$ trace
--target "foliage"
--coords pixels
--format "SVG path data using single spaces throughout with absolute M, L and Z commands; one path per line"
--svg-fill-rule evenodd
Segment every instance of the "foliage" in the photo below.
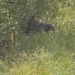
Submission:
M 5 73 L 9 71 L 9 67 L 6 65 L 8 64 L 6 64 L 2 61 L 0 59 L 0 75 L 3 75 L 1 74 Z
M 75 55 L 73 52 L 72 54 L 69 52 L 68 51 L 62 54 L 63 55 L 48 52 L 44 50 L 46 49 L 42 48 L 37 48 L 37 51 L 36 52 L 31 54 L 28 56 L 27 55 L 23 57 L 21 57 L 20 61 L 19 59 L 15 62 L 13 63 L 13 67 L 9 69 L 9 71 L 5 73 L 8 75 L 22 75 L 20 74 L 25 75 L 53 75 L 51 74 L 57 75 L 59 74 L 64 75 L 62 74 L 67 75 L 69 74 L 74 75 L 75 74 L 74 69 L 75 71 L 75 59 L 74 61 L 73 56 L 75 56 Z M 58 55 L 57 58 L 53 55 Z M 24 59 L 24 60 L 21 59 L 25 58 Z
M 3 75 L 26 75 L 24 74 L 29 75 L 60 75 L 58 74 L 65 75 L 75 75 L 75 71 L 74 73 L 75 67 L 75 1 L 73 0 L 10 0 L 0 0 L 0 74 Z M 34 15 L 35 13 L 36 17 L 39 21 L 48 22 L 54 24 L 56 28 L 58 31 L 58 33 L 55 33 L 55 34 L 50 31 L 48 33 L 42 32 L 31 32 L 28 36 L 25 34 L 23 34 L 23 30 L 24 32 L 28 21 L 30 17 Z

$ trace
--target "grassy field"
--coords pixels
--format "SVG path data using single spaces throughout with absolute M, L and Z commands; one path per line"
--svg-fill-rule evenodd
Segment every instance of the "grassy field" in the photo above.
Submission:
M 32 33 L 27 36 L 28 35 L 23 34 L 22 30 L 19 30 L 19 24 L 16 28 L 17 20 L 20 21 L 18 17 L 20 16 L 23 17 L 20 14 L 22 14 L 21 12 L 25 13 L 23 15 L 26 16 L 25 20 L 23 21 L 26 21 L 26 17 L 28 19 L 26 15 L 30 16 L 29 15 L 29 14 L 32 15 L 33 8 L 35 6 L 32 4 L 29 4 L 33 2 L 35 5 L 35 1 L 40 2 L 42 1 L 36 0 L 32 0 L 28 2 L 26 0 L 27 4 L 25 3 L 23 4 L 27 7 L 24 6 L 23 8 L 17 1 L 13 0 L 11 2 L 7 0 L 8 1 L 4 1 L 4 2 L 0 0 L 1 4 L 1 8 L 0 12 L 1 16 L 0 22 L 2 22 L 0 25 L 2 25 L 1 27 L 3 28 L 0 32 L 5 35 L 6 33 L 10 31 L 15 31 L 14 33 L 15 39 L 14 37 L 15 47 L 11 46 L 11 49 L 10 47 L 10 43 L 9 45 L 7 44 L 6 47 L 4 47 L 6 45 L 2 42 L 4 46 L 2 48 L 0 48 L 1 52 L 0 53 L 1 54 L 0 59 L 0 75 L 75 75 L 75 1 L 73 0 L 58 0 L 52 1 L 50 0 L 53 4 L 54 5 L 50 4 L 51 7 L 49 8 L 48 6 L 48 8 L 50 11 L 47 12 L 49 13 L 45 15 L 42 14 L 47 13 L 45 10 L 46 8 L 45 4 L 48 5 L 48 4 L 44 3 L 44 5 L 45 9 L 41 9 L 41 5 L 40 8 L 40 10 L 35 10 L 37 13 L 37 17 L 40 19 L 38 16 L 42 17 L 42 19 L 46 22 L 53 24 L 58 31 L 57 33 L 52 33 L 50 30 L 48 33 L 42 32 Z M 8 36 L 7 39 L 9 36 L 9 34 L 6 35 L 7 36 L 1 37 L 0 41 L 4 40 L 2 39 L 6 40 L 6 38 L 4 37 Z M 21 8 L 23 9 L 24 8 L 26 10 L 19 12 Z M 41 13 L 39 13 L 37 12 L 41 10 L 42 10 Z M 14 8 L 17 7 L 20 5 L 21 7 L 18 8 Z M 57 8 L 58 9 L 54 8 L 57 4 Z M 30 8 L 31 5 L 33 6 L 33 7 Z M 4 31 L 5 28 L 7 32 Z M 55 2 L 55 6 L 54 4 L 53 2 Z M 41 3 L 40 4 L 37 3 L 39 6 Z M 30 11 L 32 12 L 29 13 L 29 11 Z M 4 59 L 1 60 L 1 58 L 2 58 Z M 8 38 L 7 42 L 9 40 Z M 26 12 L 25 12 L 24 11 L 28 11 Z M 51 16 L 52 13 L 52 18 Z M 54 12 L 54 16 L 53 14 Z M 44 18 L 45 16 L 45 20 Z M 7 26 L 6 28 L 6 24 Z M 19 1 L 21 2 L 20 0 Z M 12 4 L 9 4 L 10 3 Z M 9 5 L 6 5 L 7 4 Z M 14 3 L 14 6 L 13 5 Z M 13 6 L 10 6 L 11 5 Z M 28 5 L 28 8 L 27 6 Z
M 50 32 L 48 34 L 44 32 L 42 32 L 35 34 L 30 34 L 29 36 L 23 35 L 21 33 L 21 37 L 18 37 L 19 39 L 18 43 L 16 43 L 15 49 L 14 53 L 15 52 L 13 56 L 12 54 L 12 60 L 11 58 L 7 59 L 4 60 L 6 61 L 1 61 L 0 59 L 0 75 L 75 75 L 75 32 L 74 23 L 75 25 L 74 21 L 67 20 L 65 23 L 66 17 L 65 19 L 65 20 L 64 20 L 60 18 L 56 18 L 53 22 L 55 24 L 57 29 L 58 29 L 58 33 L 52 34 L 54 33 Z M 17 50 L 22 51 L 18 53 L 17 52 L 16 54 Z
M 5 63 L 1 61 L 0 62 L 0 75 L 75 75 L 75 53 L 72 52 L 72 53 L 66 50 L 67 51 L 63 51 L 63 47 L 62 49 L 61 47 L 62 51 L 58 49 L 59 50 L 54 51 L 53 53 L 47 52 L 46 52 L 44 48 L 40 48 L 42 49 L 36 49 L 38 50 L 34 53 L 29 55 L 26 55 L 24 52 L 21 54 L 25 56 L 20 56 L 17 60 L 16 62 L 12 62 L 12 66 L 10 69 L 9 65 L 8 65 Z
M 22 42 L 22 44 L 21 45 L 17 45 L 17 47 L 21 48 L 22 50 L 25 49 L 25 51 L 20 52 L 17 58 L 13 57 L 13 59 L 16 61 L 12 62 L 10 60 L 11 64 L 10 64 L 8 60 L 4 61 L 6 62 L 0 61 L 0 75 L 75 75 L 75 45 L 74 30 L 69 29 L 65 29 L 64 27 L 63 31 L 61 28 L 58 33 L 54 34 L 53 34 L 49 32 L 49 34 L 47 34 L 44 32 L 39 33 L 35 34 L 31 34 L 28 36 L 24 36 L 24 34 L 22 38 L 20 38 Z M 25 39 L 27 40 L 24 40 Z

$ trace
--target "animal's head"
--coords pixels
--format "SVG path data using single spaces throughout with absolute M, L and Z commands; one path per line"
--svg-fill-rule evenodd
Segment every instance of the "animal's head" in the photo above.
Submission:
M 29 20 L 28 22 L 28 26 L 34 26 L 35 27 L 39 25 L 39 22 L 35 19 L 35 15 L 33 15 Z
M 35 19 L 35 15 L 34 15 L 29 19 L 27 24 L 28 24 L 26 29 L 26 33 L 30 33 L 29 32 L 34 30 L 35 27 L 37 29 L 39 25 L 39 22 Z
M 35 19 L 34 20 L 35 16 L 34 14 L 28 21 L 28 25 L 34 24 L 33 23 Z

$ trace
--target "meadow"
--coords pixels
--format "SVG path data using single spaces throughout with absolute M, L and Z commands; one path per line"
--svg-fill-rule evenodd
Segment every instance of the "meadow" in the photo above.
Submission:
M 15 52 L 15 54 L 12 58 L 12 60 L 8 59 L 4 60 L 6 61 L 4 62 L 0 60 L 0 75 L 75 75 L 75 31 L 73 26 L 74 26 L 73 24 L 71 25 L 70 26 L 71 22 L 67 21 L 67 26 L 62 24 L 60 23 L 62 22 L 56 23 L 63 26 L 57 27 L 58 28 L 58 32 L 56 33 L 55 34 L 49 31 L 48 34 L 45 32 L 41 32 L 36 34 L 32 34 L 31 32 L 31 34 L 27 36 L 23 35 L 21 35 L 20 39 L 22 43 L 20 44 L 16 44 L 16 48 L 17 50 L 21 50 L 22 51 L 18 53 L 18 56 Z
M 75 1 L 73 0 L 54 0 L 54 2 L 51 0 L 31 0 L 21 0 L 24 2 L 22 2 L 18 0 L 11 2 L 7 0 L 8 1 L 7 4 L 4 0 L 4 2 L 1 0 L 0 2 L 1 6 L 1 10 L 0 12 L 1 16 L 0 25 L 0 37 L 1 35 L 0 42 L 0 75 L 75 75 Z M 23 31 L 20 29 L 18 28 L 21 27 L 17 24 L 21 21 L 25 27 L 27 23 L 28 18 L 29 20 L 30 15 L 34 14 L 35 12 L 37 16 L 36 18 L 38 19 L 42 19 L 42 21 L 45 21 L 49 23 L 53 24 L 58 31 L 59 32 L 54 33 L 50 31 L 47 33 L 43 31 L 41 32 L 35 32 L 35 31 L 30 33 L 29 35 L 23 34 Z M 8 40 L 12 37 L 10 36 L 13 31 L 15 36 L 14 41 L 14 49 L 12 46 L 10 49 L 11 43 L 10 45 L 10 40 Z M 24 16 L 25 16 L 24 20 L 22 22 L 21 17 Z M 6 40 L 5 42 L 2 40 Z M 7 40 L 8 42 L 8 43 L 6 42 Z M 44 7 L 45 9 L 42 8 Z M 25 21 L 25 25 L 24 23 Z M 7 34 L 8 32 L 8 36 Z

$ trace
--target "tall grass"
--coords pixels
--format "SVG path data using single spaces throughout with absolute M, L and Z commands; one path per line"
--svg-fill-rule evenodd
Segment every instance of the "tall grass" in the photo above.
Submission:
M 18 60 L 18 62 L 13 64 L 13 67 L 9 69 L 9 70 L 6 74 L 4 73 L 1 75 L 75 75 L 75 60 L 73 59 L 74 53 L 67 52 L 63 53 L 59 52 L 62 54 L 60 54 L 57 52 L 53 53 L 47 52 L 46 53 L 44 48 L 39 49 L 39 47 L 36 52 L 31 54 L 28 56 L 27 56 L 23 58 L 28 60 L 23 60 L 19 62 Z M 56 55 L 58 56 L 55 56 Z
M 62 15 L 57 17 L 53 20 L 51 20 L 52 24 L 53 22 L 55 26 L 58 30 L 58 33 L 55 33 L 55 34 L 50 31 L 48 33 L 44 32 L 37 32 L 37 34 L 34 34 L 32 33 L 27 36 L 27 35 L 20 34 L 21 37 L 16 36 L 17 39 L 15 45 L 14 55 L 9 59 L 8 60 L 6 59 L 5 63 L 1 61 L 0 62 L 0 75 L 75 75 L 75 20 L 74 22 L 75 17 L 75 13 L 72 9 L 68 8 L 67 8 L 65 13 L 63 14 L 65 15 L 62 19 Z M 10 59 L 11 64 L 12 64 L 10 68 L 10 64 L 5 64 L 10 62 L 9 61 Z M 64 11 L 65 10 L 60 8 L 61 10 L 62 11 L 58 13 L 60 13 Z M 73 11 L 73 15 L 72 13 Z
M 75 37 L 74 39 L 75 33 L 74 33 L 75 31 L 73 26 L 75 25 L 70 26 L 71 22 L 68 21 L 67 23 L 68 25 L 64 27 L 63 25 L 60 27 L 58 27 L 59 32 L 54 34 L 51 32 L 48 33 L 48 34 L 44 32 L 42 32 L 35 34 L 31 34 L 27 36 L 23 35 L 22 36 L 18 42 L 18 44 L 16 44 L 16 50 L 20 50 L 20 51 L 19 55 L 15 58 L 15 56 L 12 58 L 16 61 L 12 62 L 12 68 L 11 66 L 9 70 L 9 68 L 5 71 L 3 71 L 3 68 L 1 72 L 0 70 L 1 75 L 75 75 Z M 58 24 L 60 23 L 61 25 L 60 21 Z

